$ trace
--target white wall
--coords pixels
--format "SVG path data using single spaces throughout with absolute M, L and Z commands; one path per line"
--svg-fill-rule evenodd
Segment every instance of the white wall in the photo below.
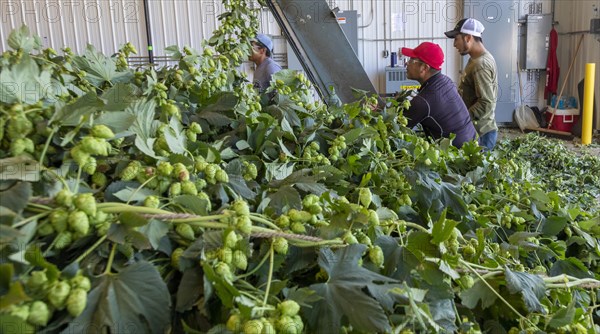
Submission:
M 48 0 L 0 0 L 0 52 L 8 48 L 6 41 L 11 30 L 24 24 L 28 25 L 33 32 L 41 36 L 45 46 L 51 46 L 57 49 L 67 45 L 80 54 L 89 42 L 106 54 L 112 54 L 125 42 L 130 41 L 137 47 L 141 56 L 148 56 L 143 0 L 72 0 L 68 1 Z M 328 1 L 331 8 L 338 7 L 342 10 L 357 10 L 359 14 L 359 57 L 376 89 L 384 90 L 384 77 L 382 73 L 391 60 L 382 56 L 384 50 L 395 51 L 404 46 L 413 47 L 424 41 L 432 41 L 441 45 L 448 57 L 443 70 L 454 76 L 458 73 L 457 55 L 452 46 L 452 41 L 445 38 L 443 32 L 452 28 L 461 17 L 457 1 L 411 0 L 347 0 L 343 1 Z M 154 54 L 159 60 L 163 56 L 165 47 L 172 45 L 187 46 L 202 49 L 202 41 L 209 38 L 218 23 L 216 17 L 223 12 L 220 0 L 148 0 Z M 285 40 L 271 13 L 256 6 L 261 15 L 261 25 L 260 30 L 275 37 L 275 45 L 279 58 L 285 61 Z M 393 17 L 399 17 L 400 21 L 392 22 Z
M 575 1 L 557 0 L 555 18 L 558 24 L 555 28 L 559 34 L 558 50 L 557 55 L 559 61 L 560 67 L 559 90 L 566 78 L 566 80 L 565 95 L 578 97 L 577 84 L 585 77 L 585 69 L 586 63 L 596 63 L 595 76 L 595 94 L 597 109 L 595 113 L 600 114 L 600 78 L 600 35 L 582 34 L 568 34 L 571 32 L 590 30 L 590 18 L 600 18 L 600 0 L 581 0 Z M 581 47 L 577 55 L 575 53 L 579 39 L 583 36 Z M 569 77 L 566 77 L 568 69 L 573 59 L 575 59 Z M 600 130 L 600 117 L 597 116 L 598 121 L 596 127 Z
M 446 58 L 442 71 L 452 77 L 458 78 L 459 62 L 458 55 L 452 45 L 453 41 L 445 37 L 443 32 L 452 29 L 458 20 L 462 19 L 462 7 L 457 1 L 409 0 L 402 0 L 382 1 L 376 0 L 354 1 L 350 0 L 336 3 L 340 8 L 357 10 L 360 16 L 359 21 L 359 57 L 372 82 L 379 91 L 385 91 L 385 78 L 382 74 L 386 66 L 390 65 L 390 58 L 383 58 L 383 51 L 398 52 L 401 47 L 415 47 L 422 42 L 427 41 L 439 44 L 444 51 Z
M 107 54 L 112 54 L 123 44 L 129 41 L 141 49 L 145 44 L 145 29 L 143 17 L 143 7 L 141 1 L 116 0 L 100 0 L 96 1 L 82 0 L 63 1 L 51 0 L 42 1 L 38 0 L 0 0 L 0 52 L 7 50 L 8 46 L 6 42 L 12 29 L 18 28 L 25 23 L 32 32 L 40 36 L 44 46 L 59 49 L 65 46 L 70 46 L 75 52 L 82 52 L 88 43 Z

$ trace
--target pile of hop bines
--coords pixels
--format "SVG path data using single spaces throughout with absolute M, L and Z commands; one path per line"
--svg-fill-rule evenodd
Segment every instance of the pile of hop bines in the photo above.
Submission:
M 485 329 L 484 318 L 497 320 L 507 330 L 581 331 L 593 327 L 598 282 L 586 272 L 597 273 L 598 255 L 588 243 L 598 236 L 594 223 L 598 211 L 581 211 L 528 179 L 528 170 L 501 157 L 485 156 L 473 142 L 459 151 L 444 141 L 434 144 L 404 128 L 404 101 L 381 112 L 372 112 L 373 96 L 336 109 L 306 100 L 308 85 L 302 74 L 285 73 L 271 86 L 278 94 L 276 107 L 263 105 L 242 74 L 235 71 L 249 43 L 232 42 L 231 37 L 243 26 L 239 7 L 232 7 L 231 22 L 222 26 L 212 42 L 216 51 L 207 46 L 201 54 L 191 49 L 169 48 L 178 66 L 156 70 L 149 68 L 129 69 L 125 58 L 136 49 L 126 44 L 114 60 L 89 49 L 85 58 L 64 50 L 62 57 L 49 49 L 36 53 L 35 39 L 23 33 L 13 51 L 4 52 L 0 71 L 13 74 L 26 68 L 35 81 L 53 78 L 57 93 L 33 100 L 3 94 L 1 150 L 3 165 L 22 170 L 32 165 L 40 168 L 33 181 L 28 175 L 3 172 L 4 195 L 24 200 L 8 202 L 2 218 L 12 230 L 29 233 L 27 239 L 14 238 L 2 250 L 12 255 L 1 269 L 12 278 L 5 288 L 12 301 L 1 309 L 4 318 L 57 331 L 66 327 L 65 319 L 82 320 L 106 304 L 98 300 L 88 303 L 88 291 L 102 291 L 102 279 L 119 276 L 133 262 L 149 261 L 165 282 L 155 288 L 169 290 L 178 297 L 155 301 L 174 316 L 153 329 L 138 323 L 140 330 L 194 329 L 251 333 L 294 333 L 330 330 L 310 313 L 323 301 L 321 284 L 345 287 L 344 276 L 315 261 L 330 249 L 339 254 L 364 249 L 358 261 L 348 266 L 348 274 L 365 268 L 383 280 L 394 280 L 385 291 L 393 300 L 393 309 L 387 309 L 384 299 L 364 292 L 368 307 L 386 312 L 386 321 L 359 322 L 351 311 L 325 307 L 339 331 L 442 331 L 477 332 Z M 445 300 L 457 310 L 441 317 L 434 312 L 436 303 L 421 297 L 408 304 L 406 300 L 427 290 L 454 296 Z M 180 301 L 188 291 L 183 283 L 200 270 L 199 278 L 216 290 L 197 295 L 189 306 Z M 580 266 L 576 275 L 549 275 L 555 264 Z M 523 306 L 516 288 L 531 291 L 539 304 Z M 484 291 L 497 305 L 487 306 L 471 296 Z M 407 252 L 415 262 L 399 263 L 397 252 Z M 534 287 L 509 280 L 514 276 L 532 280 Z M 19 259 L 17 248 L 24 243 L 30 256 Z M 152 315 L 148 307 L 135 310 L 148 320 Z M 375 292 L 376 283 L 366 281 L 361 287 Z M 588 297 L 580 300 L 571 296 L 571 288 Z M 409 280 L 400 272 L 403 266 L 413 271 Z M 495 296 L 491 291 L 508 292 L 512 299 Z M 205 318 L 193 326 L 191 313 Z M 123 89 L 130 93 L 127 100 L 115 93 Z M 109 68 L 104 74 L 95 70 L 101 63 Z M 563 227 L 555 231 L 551 223 L 541 226 L 547 220 Z M 330 314 L 344 312 L 345 321 Z M 430 274 L 441 279 L 432 285 Z M 577 252 L 577 262 L 567 252 Z M 308 251 L 308 261 L 299 254 Z M 544 293 L 536 296 L 541 283 Z M 423 242 L 430 247 L 414 247 Z

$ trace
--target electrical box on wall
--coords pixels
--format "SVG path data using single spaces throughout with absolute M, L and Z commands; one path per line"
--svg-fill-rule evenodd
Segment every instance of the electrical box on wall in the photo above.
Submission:
M 600 18 L 592 18 L 590 24 L 590 33 L 595 34 L 600 34 Z
M 525 69 L 532 70 L 542 70 L 546 68 L 549 43 L 549 34 L 552 27 L 552 16 L 549 14 L 535 14 L 531 15 L 527 15 L 526 31 L 526 47 L 525 52 L 522 56 L 524 58 Z

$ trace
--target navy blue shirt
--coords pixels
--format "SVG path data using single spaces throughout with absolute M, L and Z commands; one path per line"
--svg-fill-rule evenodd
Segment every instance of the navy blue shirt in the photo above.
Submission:
M 427 135 L 435 139 L 443 137 L 449 137 L 450 133 L 455 133 L 456 137 L 453 141 L 453 145 L 460 148 L 464 142 L 472 140 L 476 138 L 476 131 L 470 117 L 468 110 L 458 92 L 457 88 L 450 78 L 441 73 L 437 73 L 424 82 L 419 89 L 417 94 L 411 101 L 411 107 L 404 113 L 408 120 L 408 127 L 411 128 L 420 123 Z

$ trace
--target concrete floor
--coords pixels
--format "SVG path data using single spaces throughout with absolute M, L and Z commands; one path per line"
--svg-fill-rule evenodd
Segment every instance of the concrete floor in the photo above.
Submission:
M 600 133 L 596 130 L 595 134 L 592 139 L 592 143 L 590 145 L 584 146 L 581 145 L 581 140 L 579 137 L 567 138 L 562 138 L 557 136 L 551 137 L 561 141 L 564 145 L 571 149 L 575 151 L 579 151 L 583 150 L 595 155 L 600 156 Z M 518 128 L 501 127 L 499 130 L 498 141 L 505 139 L 509 139 L 524 135 L 524 133 Z

